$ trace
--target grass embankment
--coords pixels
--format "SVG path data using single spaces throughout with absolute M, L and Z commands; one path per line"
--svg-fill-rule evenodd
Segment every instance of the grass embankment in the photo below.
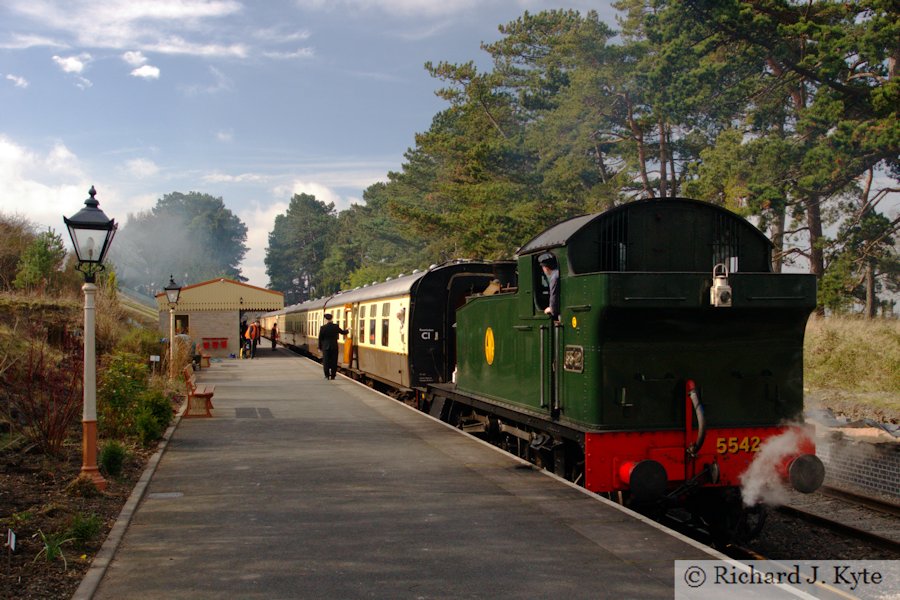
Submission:
M 807 404 L 829 408 L 852 419 L 866 418 L 895 423 L 900 422 L 900 320 L 867 320 L 844 317 L 813 318 L 809 322 L 806 330 L 804 379 L 807 390 Z

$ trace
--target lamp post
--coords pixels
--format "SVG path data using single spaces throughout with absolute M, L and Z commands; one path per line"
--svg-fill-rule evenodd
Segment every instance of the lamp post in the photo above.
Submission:
M 69 219 L 64 217 L 78 260 L 77 269 L 84 274 L 85 283 L 82 288 L 85 295 L 84 317 L 83 426 L 83 462 L 80 475 L 90 479 L 99 490 L 106 489 L 106 482 L 101 475 L 97 466 L 96 366 L 95 331 L 95 298 L 96 292 L 95 277 L 97 272 L 104 269 L 103 263 L 117 229 L 117 225 L 114 219 L 109 219 L 98 206 L 99 202 L 95 199 L 96 191 L 93 185 L 89 191 L 89 199 L 85 200 L 85 207 Z
M 170 379 L 174 379 L 175 375 L 175 365 L 174 342 L 175 331 L 174 330 L 174 312 L 180 296 L 181 286 L 175 283 L 172 275 L 170 273 L 170 280 L 164 289 L 168 300 L 170 317 L 170 332 L 169 341 L 170 339 L 169 365 Z

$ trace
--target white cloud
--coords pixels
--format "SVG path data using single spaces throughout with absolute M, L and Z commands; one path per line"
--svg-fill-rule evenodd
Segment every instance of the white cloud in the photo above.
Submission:
M 127 161 L 125 165 L 126 170 L 133 176 L 140 179 L 151 177 L 159 173 L 160 169 L 153 161 L 148 159 L 139 158 Z
M 326 204 L 330 203 L 334 203 L 335 209 L 339 211 L 348 208 L 354 199 L 341 196 L 328 186 L 318 182 L 295 180 L 286 186 L 278 186 L 273 191 L 274 197 L 292 197 L 297 194 L 306 194 L 315 196 L 316 199 Z
M 147 63 L 148 59 L 144 56 L 142 52 L 138 51 L 128 51 L 122 54 L 122 59 L 128 64 L 135 67 L 141 66 Z
M 233 141 L 234 136 L 233 131 L 229 130 L 221 130 L 217 132 L 215 136 L 217 141 L 224 143 L 229 143 Z
M 297 0 L 298 5 L 312 9 L 323 9 L 355 13 L 367 10 L 377 10 L 390 15 L 415 16 L 444 16 L 473 10 L 480 4 L 484 3 L 484 0 L 349 0 Z
M 284 202 L 278 202 L 263 206 L 255 204 L 245 210 L 237 211 L 237 216 L 247 225 L 247 245 L 249 250 L 241 266 L 243 275 L 248 278 L 250 284 L 264 287 L 268 282 L 264 264 L 265 252 L 268 245 L 268 233 L 273 230 L 275 217 L 286 212 L 288 208 L 288 204 Z
M 233 89 L 233 81 L 217 68 L 210 66 L 209 70 L 214 80 L 211 84 L 195 84 L 188 86 L 182 86 L 183 92 L 189 96 L 196 96 L 202 94 L 215 94 Z
M 300 58 L 310 58 L 316 55 L 313 48 L 307 47 L 298 49 L 292 52 L 269 51 L 267 52 L 263 52 L 264 57 L 280 60 L 286 60 Z
M 38 225 L 42 230 L 51 227 L 69 243 L 62 216 L 71 216 L 82 208 L 92 185 L 96 185 L 97 193 L 96 199 L 100 202 L 100 208 L 109 216 L 121 222 L 128 212 L 152 206 L 156 197 L 145 196 L 127 197 L 115 184 L 104 181 L 94 180 L 89 174 L 90 168 L 62 142 L 57 142 L 48 150 L 38 150 L 25 147 L 0 133 L 0 179 L 3 183 L 4 192 L 0 197 L 0 211 L 21 215 Z
M 266 28 L 258 29 L 253 32 L 253 37 L 263 40 L 269 43 L 276 43 L 285 44 L 308 39 L 312 36 L 308 30 L 293 30 L 285 32 L 283 28 L 277 27 Z
M 44 155 L 21 146 L 6 137 L 0 136 L 0 181 L 3 181 L 4 192 L 0 199 L 0 210 L 24 216 L 42 228 L 51 227 L 58 232 L 64 231 L 63 215 L 68 216 L 78 211 L 87 195 L 90 184 L 74 155 L 63 144 L 57 144 Z
M 0 43 L 0 49 L 5 49 L 18 50 L 27 49 L 35 47 L 56 47 L 63 48 L 68 47 L 67 45 L 47 37 L 31 34 L 24 34 L 14 33 L 9 36 L 9 39 Z
M 91 59 L 91 54 L 83 53 L 77 56 L 62 57 L 57 55 L 52 56 L 53 61 L 66 73 L 70 73 L 79 74 L 83 72 L 87 64 Z
M 235 0 L 155 0 L 151 2 L 136 2 L 132 0 L 106 0 L 102 2 L 51 2 L 47 0 L 6 0 L 6 9 L 30 18 L 44 26 L 69 35 L 81 47 L 132 48 L 147 48 L 144 42 L 165 38 L 165 32 L 175 28 L 193 32 L 202 31 L 212 19 L 218 19 L 236 14 L 243 10 L 242 4 Z
M 29 82 L 23 77 L 18 76 L 11 74 L 7 74 L 5 77 L 7 80 L 12 81 L 15 87 L 22 88 L 26 88 L 29 86 Z
M 150 65 L 143 65 L 131 71 L 131 75 L 135 77 L 147 79 L 158 79 L 160 76 L 160 69 L 154 66 Z
M 235 175 L 231 175 L 217 172 L 203 176 L 203 181 L 210 183 L 263 183 L 267 181 L 267 177 L 263 175 L 252 173 L 246 173 Z
M 233 44 L 229 45 L 196 43 L 187 41 L 178 36 L 171 36 L 159 42 L 145 45 L 146 49 L 165 54 L 179 54 L 209 57 L 225 57 L 244 58 L 250 53 L 246 44 Z

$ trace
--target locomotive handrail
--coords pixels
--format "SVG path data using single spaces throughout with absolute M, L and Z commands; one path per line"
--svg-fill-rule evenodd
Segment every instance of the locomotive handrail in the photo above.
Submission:
M 702 446 L 706 435 L 706 427 L 704 410 L 699 398 L 694 381 L 689 379 L 685 385 L 688 397 L 693 408 L 693 412 L 696 414 L 698 425 L 697 440 L 687 448 L 688 455 L 695 458 L 698 452 Z M 691 417 L 686 415 L 689 424 Z
M 626 301 L 686 301 L 688 297 L 674 297 L 652 296 L 627 296 L 623 299 Z
M 548 329 L 548 325 L 540 325 L 540 345 L 539 362 L 540 366 L 539 370 L 540 374 L 540 407 L 542 408 L 546 407 L 545 386 L 545 352 L 546 338 L 545 333 Z

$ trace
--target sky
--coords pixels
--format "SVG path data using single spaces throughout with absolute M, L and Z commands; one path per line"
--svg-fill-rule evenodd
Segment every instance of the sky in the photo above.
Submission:
M 433 117 L 448 105 L 433 93 L 442 85 L 423 68 L 426 61 L 460 63 L 472 60 L 486 69 L 491 63 L 479 44 L 500 39 L 498 27 L 528 12 L 554 8 L 593 9 L 612 26 L 616 15 L 608 0 L 98 0 L 4 0 L 0 5 L 0 211 L 26 217 L 43 230 L 50 226 L 70 244 L 62 218 L 80 210 L 93 184 L 101 210 L 124 226 L 130 214 L 151 209 L 165 193 L 197 191 L 217 197 L 248 226 L 248 252 L 240 268 L 250 284 L 263 287 L 269 284 L 263 260 L 275 216 L 285 212 L 294 193 L 312 194 L 340 210 L 362 201 L 363 190 L 402 168 L 404 151 L 414 146 L 414 134 L 428 130 Z

